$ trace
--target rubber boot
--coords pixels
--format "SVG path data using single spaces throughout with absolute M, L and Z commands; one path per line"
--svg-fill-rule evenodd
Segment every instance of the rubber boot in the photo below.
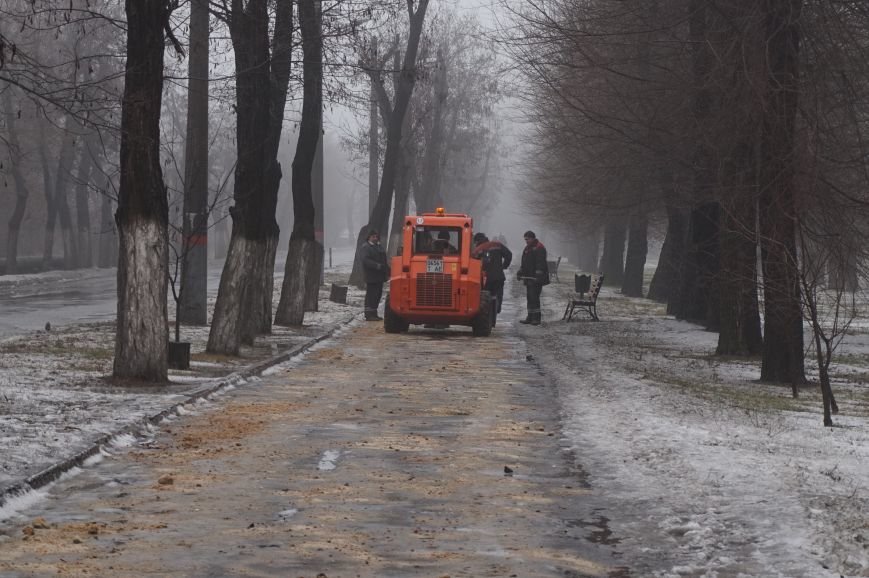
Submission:
M 541 325 L 541 318 L 542 314 L 540 313 L 535 313 L 530 316 L 530 320 L 528 323 L 531 325 L 537 326 Z

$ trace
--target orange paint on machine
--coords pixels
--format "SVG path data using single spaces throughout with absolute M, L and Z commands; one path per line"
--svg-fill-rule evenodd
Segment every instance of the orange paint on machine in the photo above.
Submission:
M 449 325 L 470 325 L 475 336 L 489 336 L 494 319 L 494 300 L 488 291 L 483 290 L 485 279 L 480 259 L 473 257 L 473 219 L 467 214 L 448 213 L 441 207 L 433 213 L 407 216 L 404 221 L 401 247 L 398 255 L 392 258 L 390 286 L 384 317 L 384 326 L 387 333 L 402 333 L 413 324 L 444 326 Z

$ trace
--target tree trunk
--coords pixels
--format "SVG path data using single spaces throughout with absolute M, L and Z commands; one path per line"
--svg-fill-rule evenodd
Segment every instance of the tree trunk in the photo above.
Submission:
M 764 283 L 764 343 L 761 370 L 761 381 L 791 383 L 794 397 L 798 394 L 797 386 L 805 382 L 802 314 L 800 302 L 799 273 L 796 252 L 794 170 L 795 146 L 794 127 L 800 91 L 800 67 L 799 63 L 801 0 L 764 0 L 768 61 L 766 105 L 762 126 L 759 210 Z
M 410 179 L 411 161 L 406 153 L 402 155 L 402 163 L 396 183 L 395 194 L 395 202 L 393 214 L 393 218 L 388 240 L 387 250 L 388 256 L 395 256 L 402 241 L 402 237 L 404 218 L 407 214 L 407 209 L 410 192 Z
M 684 255 L 683 250 L 685 246 L 687 219 L 683 211 L 677 209 L 669 204 L 667 208 L 668 224 L 667 229 L 656 269 L 650 284 L 647 298 L 662 303 L 670 303 L 677 300 L 678 290 L 680 283 L 680 272 Z
M 694 151 L 692 160 L 692 195 L 684 266 L 680 280 L 679 301 L 674 308 L 675 317 L 705 324 L 710 329 L 717 328 L 718 322 L 717 296 L 719 207 L 714 195 L 716 181 L 715 152 L 709 144 L 709 132 L 712 128 L 712 116 L 718 105 L 713 87 L 713 46 L 709 20 L 713 17 L 707 0 L 690 0 L 689 5 L 689 34 L 692 45 L 692 111 L 695 128 L 693 133 Z
M 718 314 L 719 227 L 720 208 L 717 202 L 707 202 L 695 207 L 690 216 L 684 267 L 682 271 L 678 307 L 674 313 L 677 318 L 705 324 L 708 329 L 717 330 Z
M 313 195 L 312 172 L 321 134 L 322 118 L 322 40 L 319 7 L 316 0 L 299 0 L 299 23 L 302 34 L 303 52 L 303 102 L 298 142 L 292 168 L 292 182 L 294 217 L 294 227 L 290 239 L 290 250 L 300 252 L 287 259 L 281 295 L 274 322 L 279 325 L 302 325 L 308 288 L 312 283 L 319 287 L 319 269 L 314 273 L 313 266 L 322 265 L 322 252 L 318 259 L 315 234 L 315 209 Z M 295 308 L 300 302 L 302 311 L 301 317 Z M 290 293 L 297 290 L 297 296 Z
M 64 268 L 69 270 L 76 268 L 77 246 L 77 237 L 73 226 L 68 198 L 69 185 L 71 180 L 68 173 L 66 178 L 57 180 L 58 186 L 55 200 L 57 207 L 61 228 L 64 252 Z
M 109 268 L 115 266 L 118 261 L 118 239 L 117 235 L 116 224 L 112 216 L 112 200 L 107 191 L 108 185 L 108 177 L 105 177 L 105 185 L 102 190 L 101 195 L 99 243 L 97 266 L 100 268 Z
M 395 90 L 394 106 L 387 128 L 387 145 L 378 198 L 368 222 L 359 232 L 356 243 L 356 256 L 350 283 L 361 283 L 362 271 L 358 256 L 361 247 L 367 236 L 367 231 L 372 228 L 382 232 L 387 230 L 391 210 L 401 144 L 402 127 L 416 80 L 416 60 L 426 12 L 429 0 L 420 0 L 416 12 L 411 11 L 411 1 L 408 4 L 410 15 L 410 27 L 403 65 L 400 74 L 400 80 Z
M 437 51 L 437 62 L 433 88 L 434 92 L 432 105 L 433 111 L 431 129 L 426 143 L 422 184 L 423 190 L 417 196 L 418 212 L 432 212 L 441 201 L 441 161 L 443 144 L 444 120 L 444 109 L 449 93 L 449 88 L 447 80 L 447 64 L 444 55 L 444 47 L 440 46 Z
M 319 310 L 319 300 L 321 284 L 321 278 L 324 265 L 325 251 L 322 243 L 316 242 L 313 249 L 313 254 L 308 261 L 310 269 L 306 275 L 305 298 L 305 310 L 308 312 L 315 312 Z
M 228 355 L 239 355 L 242 333 L 243 303 L 249 279 L 247 273 L 251 262 L 256 258 L 258 248 L 256 242 L 237 232 L 244 226 L 235 222 L 239 219 L 234 207 L 231 211 L 233 233 L 230 239 L 230 243 L 220 281 L 217 300 L 206 350 L 211 353 L 218 353 Z
M 754 122 L 746 122 L 735 147 L 724 164 L 726 193 L 722 199 L 723 212 L 720 235 L 719 307 L 720 315 L 719 339 L 716 354 L 723 355 L 750 356 L 760 354 L 762 350 L 762 341 L 757 294 L 758 286 L 756 267 L 757 260 L 756 219 L 755 201 L 756 197 L 755 143 Z
M 416 143 L 411 132 L 411 124 L 413 116 L 413 109 L 410 105 L 405 116 L 401 151 L 395 189 L 395 199 L 392 222 L 387 245 L 387 255 L 392 256 L 397 254 L 398 248 L 401 243 L 405 216 L 406 216 L 415 162 L 417 155 Z
M 167 354 L 168 346 L 168 201 L 160 164 L 160 119 L 163 78 L 164 28 L 168 25 L 169 11 L 166 0 L 126 0 L 127 54 L 121 128 L 120 168 L 121 172 L 118 209 L 116 215 L 120 241 L 118 268 L 118 295 L 115 352 L 113 377 L 137 379 L 152 382 L 166 382 L 168 378 Z
M 74 269 L 76 253 L 74 236 L 68 200 L 68 186 L 71 180 L 73 166 L 76 154 L 76 139 L 78 135 L 72 132 L 73 121 L 71 116 L 67 116 L 65 127 L 66 132 L 62 141 L 57 168 L 51 194 L 52 199 L 47 230 L 46 247 L 46 253 L 50 263 L 53 251 L 54 235 L 54 218 L 56 217 L 60 220 L 61 236 L 63 245 L 64 269 Z M 50 242 L 51 249 L 47 248 Z
M 720 292 L 719 298 L 720 318 L 719 337 L 716 355 L 748 356 L 759 355 L 762 350 L 762 341 L 757 294 L 756 257 L 756 245 L 746 236 L 746 232 L 732 215 L 727 213 L 721 234 L 721 267 L 719 284 Z M 753 217 L 755 211 L 749 211 Z M 748 202 L 747 207 L 754 207 Z
M 237 355 L 241 340 L 252 341 L 252 335 L 270 331 L 274 260 L 279 229 L 275 220 L 275 212 L 281 169 L 276 159 L 287 87 L 281 80 L 289 77 L 289 62 L 287 40 L 292 34 L 292 6 L 290 0 L 279 0 L 275 6 L 274 60 L 269 52 L 269 3 L 265 0 L 251 0 L 246 7 L 234 3 L 230 23 L 230 30 L 236 62 L 237 134 L 238 159 L 235 172 L 234 206 L 231 210 L 232 228 L 229 251 L 222 274 L 207 348 L 209 352 Z
M 6 112 L 9 146 L 12 157 L 11 169 L 16 192 L 15 205 L 8 222 L 8 226 L 6 246 L 5 275 L 13 275 L 17 273 L 17 263 L 19 235 L 29 196 L 29 190 L 21 169 L 21 161 L 22 157 L 18 135 L 16 114 L 12 109 L 11 88 L 7 88 L 4 92 L 4 107 Z
M 599 271 L 605 276 L 604 283 L 607 285 L 620 287 L 624 278 L 624 263 L 626 228 L 625 224 L 618 219 L 614 219 L 613 221 L 605 225 L 604 234 L 604 242 L 603 251 L 600 262 Z
M 633 297 L 642 297 L 646 259 L 648 251 L 648 220 L 645 214 L 635 214 L 630 217 L 627 256 L 626 254 L 624 277 L 622 285 L 622 294 Z
M 369 115 L 369 150 L 368 179 L 368 214 L 370 218 L 377 200 L 379 178 L 379 111 L 376 87 L 375 88 L 376 79 L 372 76 L 370 80 L 371 84 L 370 92 Z M 375 38 L 373 45 L 373 53 L 377 55 L 377 43 Z M 352 225 L 349 225 L 348 234 L 352 233 Z
M 42 270 L 48 270 L 52 268 L 53 258 L 54 237 L 56 227 L 57 213 L 52 175 L 49 169 L 49 155 L 47 150 L 48 144 L 44 125 L 43 121 L 40 130 L 41 135 L 40 152 L 41 163 L 43 168 L 43 185 L 46 204 L 46 220 L 43 247 Z
M 181 259 L 181 290 L 178 317 L 180 322 L 195 325 L 207 325 L 208 207 L 208 69 L 209 17 L 207 0 L 190 0 L 190 21 L 189 72 L 184 174 L 183 225 Z
M 89 146 L 85 144 L 82 148 L 76 180 L 75 198 L 76 202 L 76 226 L 77 236 L 76 243 L 77 255 L 75 261 L 75 266 L 81 268 L 91 268 L 93 260 L 90 208 L 90 181 L 94 166 L 93 157 Z
M 314 254 L 313 248 L 314 242 L 310 239 L 299 238 L 290 240 L 281 295 L 274 322 L 277 326 L 301 326 L 304 320 L 305 306 L 305 295 L 306 277 L 312 270 L 310 262 Z

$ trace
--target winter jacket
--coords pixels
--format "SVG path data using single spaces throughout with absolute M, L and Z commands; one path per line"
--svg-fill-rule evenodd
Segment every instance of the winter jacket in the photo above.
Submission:
M 550 277 L 547 262 L 547 253 L 545 247 L 538 239 L 534 243 L 526 245 L 522 255 L 520 269 L 518 273 L 518 277 L 529 278 L 534 278 L 534 282 L 542 286 L 550 284 Z
M 389 279 L 390 269 L 386 253 L 383 247 L 379 244 L 373 244 L 366 241 L 362 246 L 360 251 L 365 281 L 367 283 L 383 283 Z
M 488 281 L 502 281 L 506 279 L 503 271 L 509 267 L 512 261 L 512 253 L 506 246 L 499 242 L 495 241 L 487 241 L 475 247 L 471 256 L 482 260 L 482 266 Z

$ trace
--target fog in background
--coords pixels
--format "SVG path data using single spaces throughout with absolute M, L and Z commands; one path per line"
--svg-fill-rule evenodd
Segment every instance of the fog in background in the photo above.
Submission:
M 0 129 L 2 160 L 0 190 L 0 267 L 6 254 L 9 223 L 19 185 L 9 167 L 20 167 L 29 194 L 18 240 L 20 272 L 49 268 L 115 266 L 115 256 L 102 254 L 101 244 L 114 233 L 113 215 L 117 193 L 117 137 L 106 132 L 88 146 L 102 164 L 83 183 L 76 172 L 80 157 L 62 159 L 67 134 L 63 112 L 38 105 L 14 89 L 0 102 L 5 112 Z M 368 158 L 353 158 L 344 141 L 353 133 L 364 131 L 369 119 L 367 105 L 356 103 L 350 104 L 327 103 L 324 118 L 324 242 L 327 248 L 353 246 L 358 231 L 368 220 Z M 532 228 L 552 250 L 558 243 L 528 212 L 526 204 L 534 202 L 534 191 L 526 183 L 522 169 L 526 153 L 523 149 L 521 108 L 518 100 L 503 96 L 495 112 L 499 126 L 498 167 L 479 209 L 474 209 L 475 229 L 491 236 L 502 235 L 513 249 L 522 247 L 522 232 Z M 231 51 L 225 41 L 211 45 L 210 129 L 209 184 L 213 206 L 209 242 L 210 258 L 221 257 L 228 243 L 231 220 L 228 215 L 234 184 L 234 94 L 230 78 L 234 69 Z M 177 227 L 181 218 L 186 111 L 186 84 L 176 80 L 166 84 L 162 125 L 164 176 L 170 195 L 170 219 Z M 279 156 L 283 171 L 277 215 L 281 233 L 280 250 L 285 251 L 293 225 L 291 184 L 292 162 L 296 146 L 301 94 L 298 86 L 290 96 Z M 461 15 L 474 15 L 484 28 L 484 34 L 490 41 L 506 20 L 500 0 L 434 0 Z M 90 215 L 89 228 L 77 242 L 91 257 L 75 264 L 63 259 L 68 252 L 69 235 L 63 232 L 63 227 L 75 229 L 83 210 Z M 66 214 L 58 210 L 54 235 L 45 234 L 48 211 L 47 190 L 61 187 L 52 180 L 65 173 Z M 167 77 L 187 78 L 186 61 L 166 52 Z M 499 65 L 504 71 L 499 81 L 502 93 L 516 80 L 506 60 Z M 106 77 L 122 69 L 123 59 L 113 56 L 104 63 Z M 122 84 L 116 79 L 107 94 L 119 106 Z M 7 138 L 14 127 L 20 146 Z M 360 83 L 354 90 L 366 95 L 368 88 Z M 111 48 L 121 54 L 120 43 Z M 463 210 L 446 205 L 446 211 Z M 457 196 L 465 191 L 450 191 Z

